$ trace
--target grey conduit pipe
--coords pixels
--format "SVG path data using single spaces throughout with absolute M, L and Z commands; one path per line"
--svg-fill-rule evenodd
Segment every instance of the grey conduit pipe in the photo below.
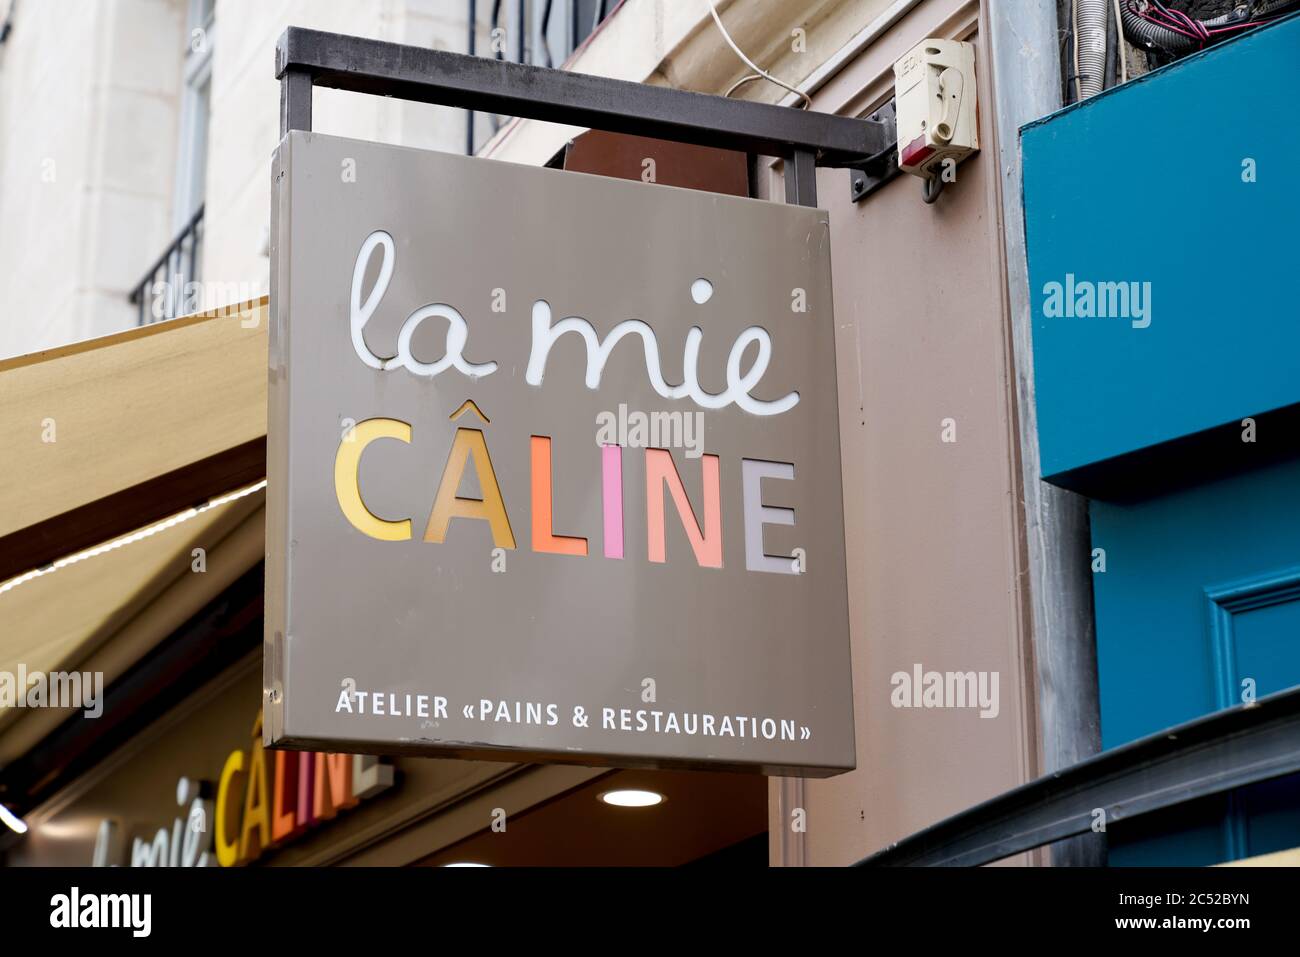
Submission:
M 1074 18 L 1074 39 L 1076 55 L 1078 99 L 1082 100 L 1102 92 L 1105 83 L 1107 47 L 1108 43 L 1107 14 L 1108 0 L 1076 0 Z

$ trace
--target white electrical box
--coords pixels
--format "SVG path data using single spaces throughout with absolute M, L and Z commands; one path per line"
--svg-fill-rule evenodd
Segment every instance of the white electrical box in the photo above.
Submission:
M 965 42 L 928 38 L 919 43 L 894 65 L 897 134 L 900 169 L 924 177 L 940 177 L 947 159 L 957 163 L 979 149 L 974 45 Z

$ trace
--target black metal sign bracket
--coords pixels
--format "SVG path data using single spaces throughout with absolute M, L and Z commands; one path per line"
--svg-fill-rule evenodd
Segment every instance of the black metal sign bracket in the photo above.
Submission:
M 276 76 L 281 82 L 281 137 L 291 130 L 312 130 L 312 88 L 324 87 L 740 151 L 785 159 L 786 202 L 816 206 L 815 168 L 876 165 L 894 143 L 886 124 L 880 120 L 846 117 L 504 61 L 289 26 L 276 45 Z

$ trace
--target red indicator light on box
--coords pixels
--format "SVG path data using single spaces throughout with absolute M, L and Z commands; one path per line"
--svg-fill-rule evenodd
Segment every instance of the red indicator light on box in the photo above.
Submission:
M 924 136 L 920 136 L 912 141 L 900 151 L 900 166 L 907 167 L 914 167 L 919 165 L 935 153 L 935 148 L 926 145 Z

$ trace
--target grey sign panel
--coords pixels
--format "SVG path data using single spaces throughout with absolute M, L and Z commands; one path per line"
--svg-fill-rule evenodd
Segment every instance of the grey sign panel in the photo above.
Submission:
M 821 776 L 854 768 L 855 758 L 827 212 L 818 210 L 292 131 L 276 154 L 269 410 L 265 732 L 268 744 L 299 748 L 638 767 L 701 767 Z

